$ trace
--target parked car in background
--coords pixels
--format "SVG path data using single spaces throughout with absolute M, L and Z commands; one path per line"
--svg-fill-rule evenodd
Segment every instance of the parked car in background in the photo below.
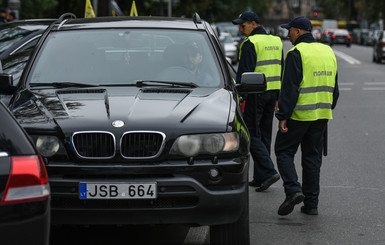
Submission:
M 368 29 L 361 29 L 359 39 L 359 44 L 361 45 L 365 45 L 366 41 L 367 37 L 368 38 L 370 30 Z
M 41 20 L 25 20 L 15 21 L 7 23 L 0 25 L 0 61 L 10 55 L 12 55 L 18 51 L 20 51 L 28 49 L 32 49 L 37 43 L 39 39 L 44 31 L 54 20 L 52 19 L 45 19 Z
M 373 48 L 373 62 L 381 63 L 382 61 L 385 57 L 385 31 L 383 30 L 379 32 L 378 38 L 376 38 Z
M 330 44 L 331 46 L 335 44 L 343 44 L 350 48 L 351 44 L 351 36 L 348 31 L 349 30 L 343 29 L 335 29 L 331 35 L 330 36 Z
M 331 37 L 333 34 L 335 29 L 325 29 L 321 31 L 320 40 L 320 42 L 330 44 L 331 42 Z
M 4 104 L 0 102 L 0 175 L 0 243 L 6 245 L 25 245 L 23 244 L 45 245 L 49 245 L 50 219 L 50 189 L 44 160 L 39 155 L 36 150 L 34 145 Z
M 217 36 L 210 25 L 196 14 L 193 18 L 133 17 L 129 16 L 70 19 L 61 18 L 46 31 L 31 55 L 8 107 L 33 140 L 40 154 L 46 158 L 52 197 L 52 224 L 184 224 L 194 226 L 210 226 L 210 245 L 249 244 L 249 208 L 248 204 L 249 148 L 249 133 L 242 117 L 239 93 L 258 93 L 266 90 L 266 79 L 262 73 L 244 73 L 240 84 L 235 84 L 234 72 L 230 70 Z M 13 87 L 9 82 L 0 86 L 9 90 Z
M 313 38 L 317 41 L 319 42 L 321 37 L 321 33 L 319 29 L 313 29 L 312 32 Z
M 369 33 L 367 38 L 365 39 L 364 44 L 366 46 L 373 46 L 381 33 L 381 30 L 369 30 Z
M 219 31 L 219 35 L 217 36 L 221 36 L 221 33 L 228 33 L 232 36 L 237 45 L 238 48 L 239 46 L 242 41 L 243 37 L 241 33 L 240 34 L 238 25 L 235 25 L 231 22 L 216 22 L 211 25 L 215 26 Z
M 288 30 L 284 28 L 280 27 L 282 26 L 277 26 L 277 35 L 282 39 L 288 39 Z
M 232 38 L 231 34 L 223 32 L 222 32 L 219 38 L 221 44 L 224 50 L 225 54 L 225 56 L 230 58 L 232 64 L 233 64 L 237 63 L 238 59 L 238 53 L 237 42 Z

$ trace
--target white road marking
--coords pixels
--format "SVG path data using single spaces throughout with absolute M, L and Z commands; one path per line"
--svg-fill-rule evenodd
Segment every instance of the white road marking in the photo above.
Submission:
M 333 50 L 336 56 L 337 56 L 343 59 L 349 63 L 352 64 L 360 64 L 362 63 L 358 60 L 342 52 L 335 50 Z
M 363 83 L 366 85 L 385 85 L 385 82 L 365 82 L 367 83 Z
M 363 90 L 385 90 L 385 87 L 365 87 L 363 88 L 361 89 Z

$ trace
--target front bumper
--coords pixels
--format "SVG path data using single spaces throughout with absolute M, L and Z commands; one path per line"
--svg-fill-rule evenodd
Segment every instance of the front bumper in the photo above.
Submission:
M 52 224 L 177 224 L 200 225 L 211 225 L 231 223 L 236 221 L 240 217 L 244 204 L 247 200 L 248 188 L 248 170 L 249 158 L 242 159 L 219 161 L 216 165 L 209 162 L 196 163 L 192 166 L 184 162 L 176 162 L 142 166 L 106 165 L 90 165 L 86 166 L 51 164 L 47 167 L 50 178 L 52 202 Z M 158 197 L 154 199 L 126 199 L 122 200 L 110 199 L 97 200 L 93 199 L 85 200 L 79 198 L 79 182 L 85 182 L 122 183 L 131 181 L 140 182 L 157 182 Z M 220 171 L 220 178 L 211 180 L 208 173 L 212 167 Z

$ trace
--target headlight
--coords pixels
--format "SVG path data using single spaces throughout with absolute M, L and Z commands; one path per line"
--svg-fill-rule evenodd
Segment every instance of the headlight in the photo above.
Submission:
M 213 134 L 191 135 L 187 135 L 181 136 L 177 139 L 170 150 L 170 154 L 178 155 L 191 156 L 195 156 L 201 154 L 215 154 L 227 152 L 232 152 L 238 150 L 239 146 L 239 137 L 237 133 L 231 132 L 233 133 Z
M 36 142 L 36 147 L 38 151 L 42 156 L 46 157 L 50 157 L 57 153 L 59 149 L 59 141 L 57 137 L 53 136 L 38 136 Z
M 191 135 L 193 136 L 182 136 L 176 141 L 176 145 L 179 150 L 183 155 L 190 156 L 196 155 L 200 150 L 201 146 L 201 141 L 198 136 Z
M 202 142 L 204 150 L 210 153 L 214 154 L 222 150 L 224 145 L 225 145 L 225 140 L 222 134 L 213 134 L 211 135 L 207 135 L 204 139 L 203 137 L 203 142 Z

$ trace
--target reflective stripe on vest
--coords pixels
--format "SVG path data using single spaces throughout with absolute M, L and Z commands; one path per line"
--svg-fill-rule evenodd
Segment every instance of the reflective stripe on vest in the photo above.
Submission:
M 302 61 L 303 77 L 299 89 L 299 96 L 295 107 L 291 117 L 292 119 L 302 121 L 314 121 L 320 119 L 332 119 L 332 113 L 331 109 L 333 101 L 333 95 L 337 70 L 337 63 L 334 53 L 330 47 L 326 45 L 318 43 L 300 43 L 288 52 L 296 49 L 299 51 Z
M 241 52 L 243 44 L 248 40 L 254 45 L 257 56 L 256 66 L 254 71 L 257 72 L 264 73 L 266 78 L 267 84 L 267 90 L 280 90 L 281 86 L 281 70 L 282 48 L 282 43 L 279 37 L 274 36 L 270 35 L 265 35 L 257 34 L 248 37 L 241 45 L 239 55 L 239 60 L 241 57 Z

